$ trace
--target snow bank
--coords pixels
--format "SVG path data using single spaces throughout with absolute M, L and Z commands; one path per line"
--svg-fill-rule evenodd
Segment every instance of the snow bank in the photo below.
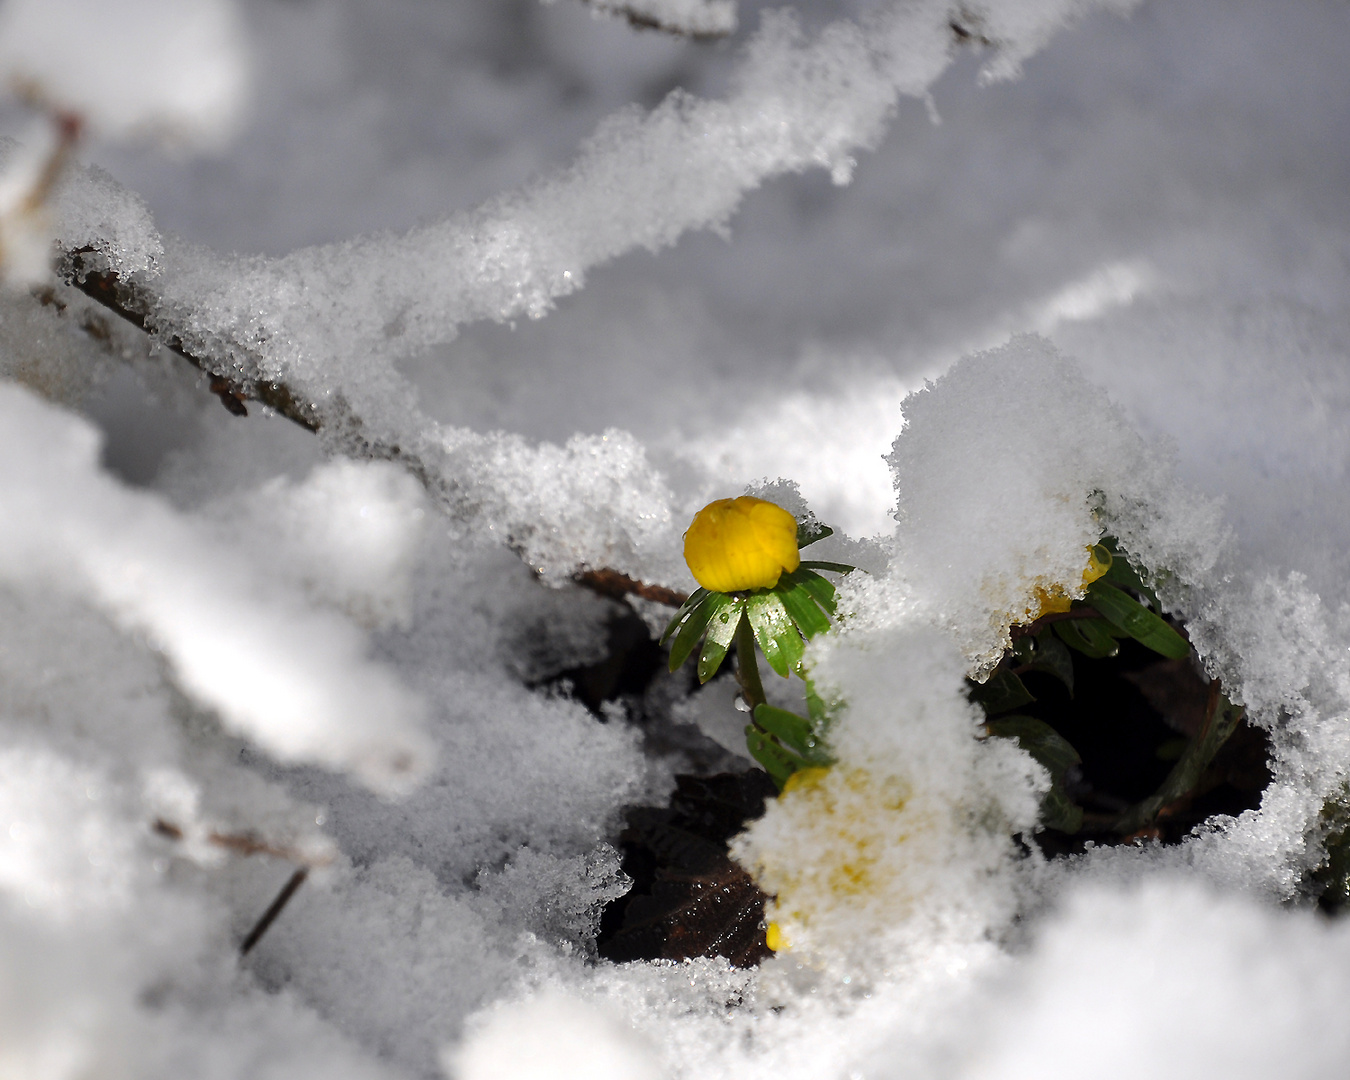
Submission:
M 13 508 L 6 519 L 0 565 L 10 581 L 40 578 L 52 586 L 88 595 L 128 629 L 146 632 L 169 659 L 183 688 L 219 713 L 225 723 L 284 760 L 308 760 L 356 770 L 375 786 L 394 792 L 407 789 L 428 767 L 429 746 L 419 729 L 422 704 L 365 657 L 361 636 L 339 621 L 310 614 L 284 597 L 249 596 L 247 569 L 151 496 L 126 490 L 97 472 L 98 436 L 88 424 L 58 412 L 20 390 L 0 387 L 0 409 L 5 410 L 0 449 L 7 503 Z
M 1085 886 L 1066 898 L 1063 911 L 1041 928 L 1034 950 L 1017 970 L 1006 972 L 979 1001 L 979 1021 L 972 1020 L 973 1039 L 947 1047 L 959 1064 L 941 1074 L 984 1079 L 1073 1074 L 1087 1060 L 1101 1077 L 1315 1077 L 1336 1073 L 1350 1048 L 1335 1013 L 1345 994 L 1346 927 L 1328 925 L 1306 912 L 1279 912 L 1178 879 L 1165 877 L 1125 891 Z M 878 1062 L 877 1076 L 914 1076 L 903 1061 Z

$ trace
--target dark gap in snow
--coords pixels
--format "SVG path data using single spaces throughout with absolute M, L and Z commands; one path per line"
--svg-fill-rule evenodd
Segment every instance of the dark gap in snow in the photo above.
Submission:
M 1214 814 L 1235 815 L 1258 806 L 1271 777 L 1267 764 L 1271 749 L 1266 732 L 1242 720 L 1184 795 L 1166 802 L 1155 816 L 1130 832 L 1120 831 L 1129 811 L 1162 790 L 1176 762 L 1204 728 L 1211 687 L 1192 657 L 1169 661 L 1137 642 L 1121 638 L 1116 656 L 1094 659 L 1075 654 L 1073 694 L 1059 679 L 1040 671 L 1027 671 L 1022 679 L 1036 700 L 1018 707 L 1018 712 L 1046 722 L 1081 755 L 1081 763 L 1068 770 L 1061 781 L 1065 795 L 1084 810 L 1083 825 L 1073 833 L 1045 827 L 1034 838 L 1042 850 L 1050 856 L 1081 853 L 1089 841 L 1098 845 L 1145 841 L 1174 845 Z
M 630 892 L 605 907 L 596 943 L 601 957 L 616 962 L 663 959 L 678 960 L 698 956 L 722 956 L 738 967 L 753 967 L 771 955 L 765 943 L 764 905 L 768 897 L 726 853 L 727 841 L 764 812 L 766 800 L 776 795 L 776 788 L 763 770 L 753 769 L 740 773 L 724 773 L 706 777 L 679 775 L 668 808 L 631 807 L 625 812 L 626 827 L 619 839 L 623 855 L 622 870 L 635 881 Z
M 543 685 L 556 688 L 568 687 L 572 696 L 602 719 L 606 719 L 602 706 L 615 700 L 639 698 L 646 693 L 654 678 L 665 668 L 666 652 L 652 637 L 645 623 L 632 609 L 624 605 L 608 623 L 606 652 L 603 658 L 592 664 L 570 668 L 551 677 Z

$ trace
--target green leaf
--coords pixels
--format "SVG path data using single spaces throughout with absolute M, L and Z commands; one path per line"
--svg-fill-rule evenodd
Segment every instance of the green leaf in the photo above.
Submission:
M 1118 646 L 1109 629 L 1109 624 L 1101 619 L 1060 620 L 1052 625 L 1058 637 L 1071 648 L 1091 658 L 1098 659 L 1114 656 L 1118 653 Z
M 1082 827 L 1084 813 L 1082 808 L 1075 804 L 1060 785 L 1053 784 L 1042 800 L 1040 814 L 1042 825 L 1069 834 L 1077 833 Z
M 816 726 L 816 730 L 822 730 L 829 721 L 828 711 L 824 702 L 816 692 L 813 683 L 810 679 L 805 679 L 805 694 L 809 716 Z
M 1014 644 L 1014 653 L 1018 661 L 1018 673 L 1025 671 L 1041 672 L 1052 676 L 1064 684 L 1071 697 L 1074 689 L 1074 672 L 1072 656 L 1068 649 L 1053 633 L 1051 627 L 1045 627 L 1034 637 L 1023 637 Z
M 660 644 L 664 645 L 678 629 L 687 615 L 703 601 L 709 595 L 709 591 L 699 586 L 685 601 L 667 626 L 660 640 Z
M 1190 644 L 1162 619 L 1117 587 L 1099 580 L 1089 586 L 1086 599 L 1102 616 L 1133 638 L 1159 654 L 1171 659 L 1182 659 L 1190 654 Z
M 1081 757 L 1073 746 L 1048 724 L 1034 717 L 1023 715 L 1013 715 L 989 721 L 985 727 L 992 736 L 1015 739 L 1021 748 L 1047 769 L 1051 778 L 1051 787 L 1042 800 L 1040 816 L 1042 825 L 1067 833 L 1077 832 L 1082 826 L 1083 812 L 1068 796 L 1062 785 L 1064 776 L 1070 768 L 1081 763 Z
M 789 776 L 800 769 L 809 767 L 809 763 L 777 743 L 752 725 L 748 725 L 745 730 L 747 748 L 754 759 L 764 768 L 781 792 Z
M 818 736 L 811 721 L 794 713 L 765 704 L 759 704 L 753 712 L 755 724 L 774 737 L 783 745 L 796 754 L 806 763 L 815 766 L 824 766 L 832 762 L 823 740 Z
M 782 599 L 774 590 L 752 594 L 745 602 L 746 613 L 761 649 L 773 670 L 785 678 L 800 665 L 804 649 L 802 638 L 783 603 Z
M 1142 595 L 1156 611 L 1161 609 L 1155 591 L 1144 584 L 1138 572 L 1121 549 L 1117 540 L 1113 537 L 1103 537 L 1100 546 L 1106 548 L 1112 555 L 1111 565 L 1107 572 L 1100 580 L 1124 589 L 1129 589 Z
M 983 684 L 975 684 L 970 693 L 970 698 L 982 706 L 987 715 L 995 715 L 1031 703 L 1036 700 L 1019 678 L 1006 667 L 1000 665 Z
M 817 560 L 803 560 L 799 566 L 812 570 L 825 570 L 842 574 L 850 573 L 858 568 L 851 565 L 834 562 Z
M 671 672 L 678 670 L 693 651 L 705 632 L 710 618 L 731 599 L 727 594 L 705 592 L 700 603 L 693 607 L 684 617 L 674 638 L 670 651 L 668 666 Z
M 817 634 L 828 631 L 831 625 L 829 617 L 820 609 L 811 593 L 800 583 L 795 583 L 785 590 L 781 584 L 774 590 L 779 596 L 789 616 L 805 638 L 810 639 Z
M 797 545 L 799 549 L 829 537 L 835 533 L 833 529 L 821 523 L 813 517 L 809 517 L 806 521 L 799 522 L 797 529 Z
M 1046 768 L 1054 782 L 1060 781 L 1069 768 L 1081 763 L 1081 757 L 1074 747 L 1049 724 L 1031 716 L 1016 714 L 988 721 L 985 727 L 991 735 L 1016 739 L 1020 747 Z
M 785 583 L 805 589 L 822 609 L 832 617 L 836 611 L 836 590 L 833 584 L 810 569 L 799 567 L 796 571 L 779 579 L 779 588 Z
M 707 637 L 698 664 L 698 676 L 701 683 L 706 683 L 716 674 L 733 640 L 745 607 L 745 600 L 735 597 L 728 597 L 729 603 L 722 605 L 708 623 Z

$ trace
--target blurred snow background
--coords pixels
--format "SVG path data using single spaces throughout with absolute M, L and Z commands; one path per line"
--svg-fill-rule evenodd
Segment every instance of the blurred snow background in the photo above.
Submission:
M 397 442 L 439 487 L 384 461 L 349 460 L 351 429 L 321 440 L 258 407 L 231 417 L 182 361 L 65 292 L 43 307 L 22 287 L 0 299 L 0 909 L 0 1076 L 841 1076 L 1324 1076 L 1345 1060 L 1346 931 L 1304 910 L 1325 827 L 1320 814 L 1350 769 L 1350 300 L 1350 7 L 1339 0 L 921 3 L 800 0 L 798 36 L 763 3 L 739 0 L 734 34 L 714 42 L 643 30 L 569 0 L 258 0 L 185 4 L 10 0 L 0 10 L 0 70 L 29 97 L 84 117 L 83 162 L 47 219 L 23 208 L 45 129 L 17 94 L 4 107 L 9 187 L 0 194 L 0 237 L 11 260 L 56 234 L 161 290 L 164 320 L 206 351 L 361 409 L 366 433 Z M 717 963 L 605 965 L 591 955 L 600 905 L 625 889 L 611 844 L 623 804 L 662 798 L 692 750 L 652 727 L 729 711 L 716 684 L 684 702 L 670 685 L 597 717 L 541 683 L 604 656 L 616 605 L 563 582 L 578 564 L 608 565 L 688 588 L 677 541 L 692 508 L 781 475 L 825 521 L 884 542 L 892 566 L 854 595 L 858 625 L 819 661 L 853 702 L 840 736 L 874 776 L 936 775 L 938 832 L 917 848 L 914 914 L 881 904 L 848 925 L 848 948 L 744 974 Z M 1017 821 L 1037 778 L 957 737 L 960 657 L 930 635 L 944 626 L 970 659 L 994 644 L 979 608 L 1010 604 L 1081 551 L 1091 490 L 1130 549 L 1179 574 L 1171 597 L 1209 663 L 1276 739 L 1275 780 L 1262 808 L 1168 853 L 1105 850 L 1069 867 L 1019 865 L 1003 839 L 956 843 L 964 797 Z M 242 965 L 236 944 L 297 864 L 311 878 Z M 725 5 L 649 1 L 653 8 L 724 20 Z M 966 853 L 945 876 L 933 850 Z

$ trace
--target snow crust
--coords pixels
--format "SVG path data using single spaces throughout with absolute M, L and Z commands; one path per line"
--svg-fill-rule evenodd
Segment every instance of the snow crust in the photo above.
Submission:
M 1346 10 L 1321 3 L 811 2 L 780 13 L 743 0 L 730 44 L 710 47 L 595 18 L 579 3 L 98 4 L 9 0 L 0 10 L 0 69 L 90 125 L 89 165 L 69 169 L 27 233 L 0 236 L 5 275 L 45 287 L 0 295 L 0 1077 L 714 1077 L 1327 1076 L 1345 1059 L 1346 930 L 1311 911 L 1350 777 L 1350 603 L 1346 167 Z M 600 910 L 629 887 L 615 846 L 625 805 L 663 802 L 675 773 L 741 753 L 728 678 L 694 691 L 670 677 L 589 710 L 578 687 L 633 626 L 630 609 L 571 581 L 580 570 L 606 568 L 687 590 L 679 535 L 698 505 L 745 490 L 840 528 L 811 552 L 863 566 L 842 588 L 843 625 L 808 649 L 809 668 L 835 707 L 836 768 L 791 790 L 731 846 L 768 889 L 787 948 L 753 972 L 713 959 L 608 964 L 595 956 Z M 1013 836 L 1033 823 L 1046 774 L 1009 742 L 983 739 L 961 680 L 984 672 L 1047 585 L 1072 590 L 1102 529 L 1153 570 L 1164 607 L 1184 619 L 1205 668 L 1270 736 L 1272 779 L 1259 808 L 1212 819 L 1176 847 L 1098 847 L 1071 861 L 1030 856 Z M 285 383 L 323 424 L 317 438 L 256 405 L 235 418 L 166 344 L 170 338 L 219 371 Z M 51 238 L 148 296 L 154 342 L 48 272 Z M 45 157 L 14 105 L 1 208 L 18 205 Z M 238 945 L 299 869 L 306 881 L 247 958 Z M 147 132 L 225 156 L 175 162 L 135 144 Z M 686 20 L 733 4 L 625 4 Z M 788 684 L 765 673 L 772 700 L 800 709 Z M 649 627 L 670 609 L 633 600 Z

